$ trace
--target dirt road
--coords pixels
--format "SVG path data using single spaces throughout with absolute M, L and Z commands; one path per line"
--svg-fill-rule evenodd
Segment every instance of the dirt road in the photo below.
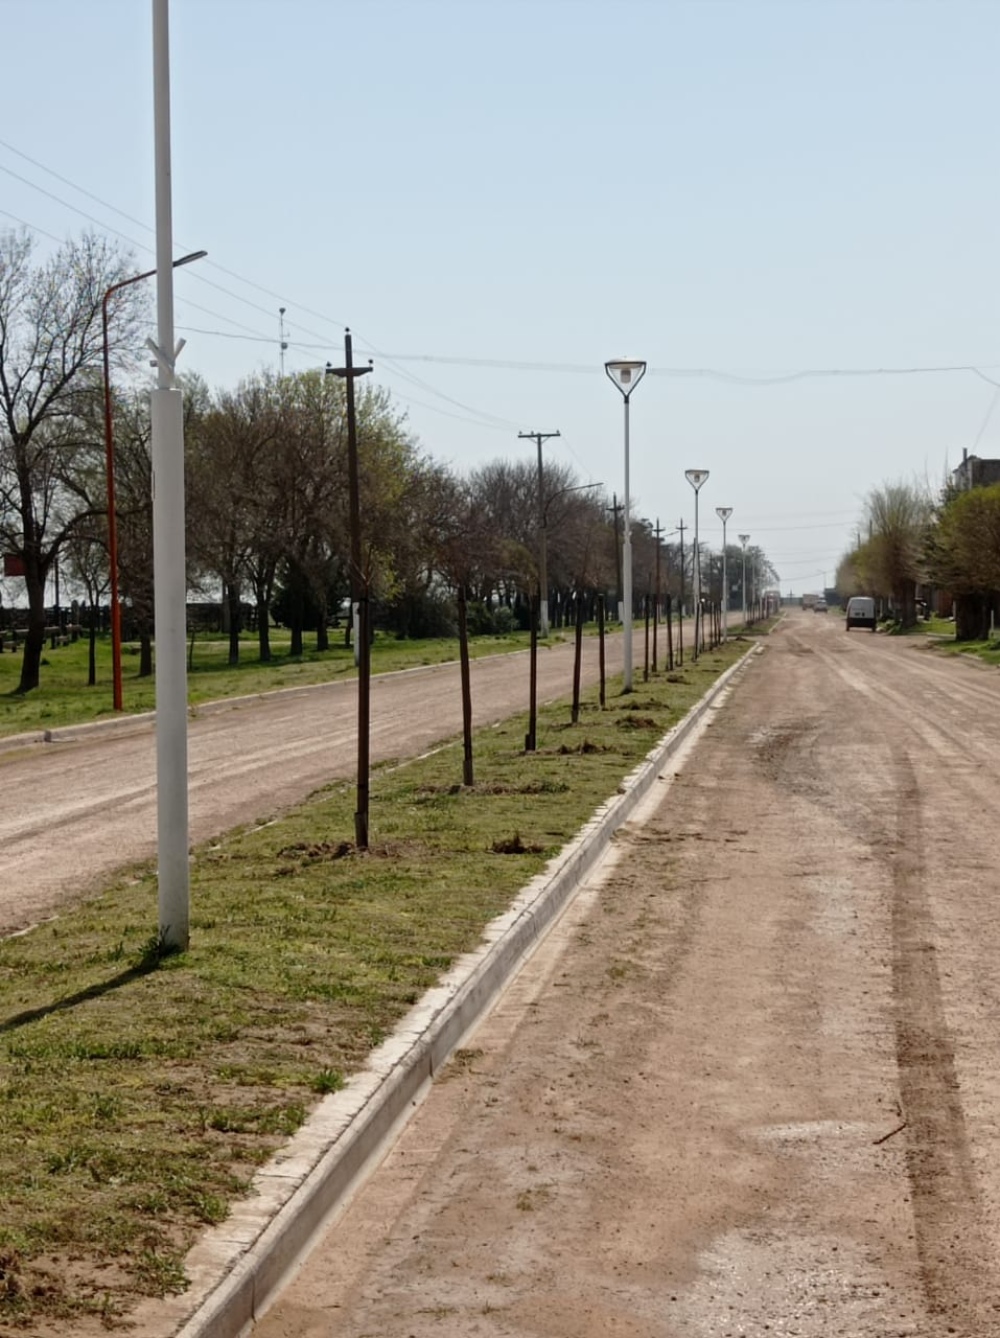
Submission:
M 970 664 L 939 660 L 912 642 L 844 630 L 841 618 L 793 613 L 639 820 L 620 836 L 615 864 L 588 890 L 434 1088 L 398 1144 L 255 1331 L 256 1338 L 500 1338 L 774 1338 L 1000 1336 L 1000 922 L 996 868 L 1000 854 L 1000 674 Z
M 121 866 L 156 854 L 155 737 L 149 722 L 123 734 L 93 731 L 71 741 L 36 745 L 17 752 L 0 752 L 0 779 L 4 797 L 0 807 L 0 936 L 39 921 Z M 196 715 L 189 726 L 189 796 L 191 841 L 200 841 L 233 827 L 273 815 L 335 779 L 356 774 L 357 682 L 341 683 L 268 695 Z M 378 676 L 372 679 L 371 762 L 414 755 L 462 729 L 458 664 L 449 664 Z M 527 651 L 472 661 L 471 676 L 475 726 L 480 726 L 527 709 L 529 668 Z M 571 696 L 573 646 L 567 641 L 539 650 L 538 701 Z M 596 682 L 599 674 L 597 638 L 584 639 L 583 681 Z M 621 635 L 607 637 L 607 673 L 621 672 Z M 642 655 L 638 632 L 635 654 Z

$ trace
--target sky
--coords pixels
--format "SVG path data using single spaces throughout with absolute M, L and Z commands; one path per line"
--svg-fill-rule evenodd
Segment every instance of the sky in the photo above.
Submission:
M 1000 47 L 1000 4 L 982 0 L 207 0 L 170 0 L 173 231 L 177 256 L 204 247 L 209 257 L 175 272 L 176 332 L 188 341 L 179 363 L 221 389 L 280 361 L 280 308 L 285 306 L 286 372 L 342 361 L 345 325 L 427 455 L 464 471 L 498 459 L 537 458 L 519 432 L 560 432 L 545 455 L 623 499 L 625 470 L 622 398 L 603 372 L 608 358 L 644 358 L 649 370 L 631 398 L 629 464 L 631 510 L 670 531 L 695 522 L 686 468 L 708 469 L 699 504 L 700 539 L 721 547 L 717 506 L 733 507 L 726 538 L 746 532 L 778 571 L 783 594 L 820 589 L 855 541 L 871 490 L 899 481 L 937 489 L 964 452 L 1000 457 L 1000 365 L 996 54 Z M 151 0 L 0 0 L 0 228 L 30 226 L 43 253 L 88 228 L 117 236 L 143 270 L 155 264 Z

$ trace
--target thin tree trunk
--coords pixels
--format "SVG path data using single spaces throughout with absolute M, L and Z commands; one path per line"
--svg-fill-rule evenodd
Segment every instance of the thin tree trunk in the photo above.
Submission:
M 232 580 L 226 583 L 226 603 L 228 626 L 228 637 L 229 641 L 228 662 L 230 666 L 237 666 L 239 662 L 240 642 L 239 644 L 241 614 L 240 605 L 240 592 L 239 585 Z
M 28 625 L 23 654 L 20 678 L 17 693 L 24 694 L 38 687 L 41 659 L 44 647 L 46 623 L 44 595 L 46 568 L 39 569 L 39 564 L 26 555 L 25 560 L 25 577 L 29 603 Z
M 658 670 L 658 633 L 660 606 L 660 602 L 659 583 L 657 578 L 657 590 L 653 604 L 653 620 L 652 625 L 653 629 L 652 650 L 652 670 L 655 675 Z
M 571 722 L 576 725 L 579 721 L 580 707 L 580 687 L 582 654 L 583 604 L 578 592 L 575 601 L 576 606 L 575 629 L 575 644 Z
M 467 596 L 465 586 L 460 584 L 458 592 L 458 625 L 460 648 L 461 684 L 463 728 L 463 784 L 469 787 L 474 785 L 472 730 L 472 708 L 467 617 Z
M 257 611 L 259 658 L 260 663 L 270 662 L 272 656 L 269 633 L 269 600 L 265 598 L 257 598 Z
M 645 626 L 644 655 L 644 681 L 649 681 L 650 665 L 650 597 L 647 593 L 645 597 Z
M 529 726 L 525 741 L 525 752 L 534 752 L 536 748 L 537 720 L 537 657 L 539 598 L 533 595 L 529 600 L 530 640 L 529 669 Z
M 90 610 L 88 647 L 88 675 L 87 686 L 96 686 L 96 645 L 97 623 L 97 607 L 95 603 L 91 603 Z
M 329 638 L 327 602 L 325 596 L 317 599 L 317 621 L 316 648 L 317 652 L 324 652 L 329 650 Z

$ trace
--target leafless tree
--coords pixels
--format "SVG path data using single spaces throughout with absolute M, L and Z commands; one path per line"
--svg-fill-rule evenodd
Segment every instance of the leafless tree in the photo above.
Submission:
M 28 627 L 18 691 L 24 693 L 37 687 L 46 627 L 44 598 L 47 575 L 76 527 L 94 512 L 94 498 L 81 493 L 81 460 L 94 446 L 92 401 L 99 388 L 103 349 L 101 310 L 105 291 L 128 274 L 132 261 L 109 241 L 92 235 L 66 243 L 35 264 L 33 239 L 26 233 L 0 233 L 0 542 L 6 552 L 17 555 L 23 564 L 28 602 Z M 108 304 L 114 354 L 134 347 L 143 298 L 132 286 L 115 294 Z

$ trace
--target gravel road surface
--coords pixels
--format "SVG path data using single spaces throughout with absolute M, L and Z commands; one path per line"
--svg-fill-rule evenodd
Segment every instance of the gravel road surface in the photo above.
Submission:
M 148 720 L 135 728 L 85 729 L 72 739 L 0 752 L 0 780 L 5 798 L 0 806 L 0 936 L 38 922 L 124 865 L 156 855 L 156 769 L 154 729 Z M 355 775 L 357 684 L 350 680 L 319 687 L 272 693 L 196 713 L 189 726 L 190 840 L 199 842 L 233 827 L 272 816 L 332 780 Z M 375 676 L 372 681 L 371 762 L 414 755 L 462 730 L 459 671 L 456 663 Z M 529 656 L 527 651 L 475 660 L 470 665 L 475 726 L 481 726 L 528 708 Z M 540 702 L 571 695 L 573 648 L 568 641 L 539 649 L 537 690 Z M 593 636 L 584 639 L 583 682 L 598 680 L 598 641 Z M 607 674 L 621 672 L 621 634 L 606 640 Z M 638 633 L 635 654 L 642 654 Z
M 487 1021 L 443 1073 L 402 1137 L 255 1330 L 255 1338 L 608 1338 L 893 1338 L 992 1338 L 1000 1333 L 1000 925 L 997 867 L 1000 851 L 1000 674 L 934 655 L 919 642 L 845 631 L 840 617 L 793 613 L 636 820 L 623 830 L 602 878 L 584 892 Z

